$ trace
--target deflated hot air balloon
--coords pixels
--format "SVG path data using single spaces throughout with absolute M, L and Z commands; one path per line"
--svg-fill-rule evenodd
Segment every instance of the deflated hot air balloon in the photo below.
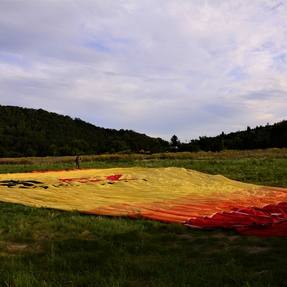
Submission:
M 235 229 L 242 234 L 265 236 L 287 236 L 287 188 L 268 187 L 238 182 L 219 175 L 210 175 L 195 171 L 182 168 L 113 168 L 111 169 L 97 169 L 6 174 L 0 174 L 0 201 L 16 203 L 37 207 L 45 207 L 66 210 L 76 210 L 83 213 L 99 215 L 122 216 L 151 219 L 166 222 L 173 222 L 187 225 L 191 227 L 204 229 L 217 228 Z

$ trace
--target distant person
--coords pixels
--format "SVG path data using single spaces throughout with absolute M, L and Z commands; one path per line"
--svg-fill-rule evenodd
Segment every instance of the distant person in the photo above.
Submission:
M 77 169 L 81 168 L 80 167 L 81 158 L 78 154 L 75 159 L 75 161 Z

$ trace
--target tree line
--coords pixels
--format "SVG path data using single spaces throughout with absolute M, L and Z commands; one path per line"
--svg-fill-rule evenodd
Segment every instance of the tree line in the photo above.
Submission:
M 231 149 L 236 150 L 258 149 L 273 148 L 280 148 L 287 147 L 287 121 L 283 121 L 279 122 L 272 125 L 267 124 L 266 126 L 258 126 L 254 128 L 247 127 L 247 129 L 243 131 L 233 132 L 226 134 L 223 132 L 219 135 L 212 137 L 203 136 L 198 139 L 194 139 L 187 143 L 181 143 L 175 134 L 171 139 L 171 145 L 174 150 L 195 152 L 198 151 L 213 151 L 217 152 L 219 151 Z
M 120 152 L 146 152 L 151 153 L 173 151 L 188 151 L 192 152 L 203 151 L 219 151 L 227 149 L 234 149 L 238 150 L 253 149 L 276 148 L 287 147 L 287 121 L 282 121 L 272 125 L 260 126 L 253 128 L 248 127 L 243 131 L 234 132 L 226 134 L 223 131 L 220 135 L 213 137 L 204 136 L 182 143 L 175 134 L 169 142 L 159 138 L 155 138 L 129 130 L 119 129 L 121 130 L 109 129 L 95 126 L 78 118 L 72 119 L 71 117 L 45 111 L 41 109 L 32 109 L 10 106 L 0 106 L 0 157 L 43 156 L 61 156 L 65 155 L 111 153 Z
M 81 154 L 91 154 L 121 152 L 161 152 L 169 150 L 169 143 L 160 138 L 154 138 L 129 130 L 119 130 L 97 127 L 78 118 L 72 119 L 71 117 L 45 111 L 41 109 L 32 109 L 10 106 L 0 106 L 0 157 L 7 157 L 36 156 L 57 156 Z

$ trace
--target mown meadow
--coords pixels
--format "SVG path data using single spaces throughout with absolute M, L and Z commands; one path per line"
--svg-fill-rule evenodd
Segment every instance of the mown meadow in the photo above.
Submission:
M 126 218 L 116 218 L 97 216 L 91 216 L 53 210 L 32 208 L 14 204 L 0 203 L 0 286 L 12 287 L 55 286 L 104 286 L 108 287 L 133 286 L 137 287 L 146 286 L 164 287 L 175 286 L 236 286 L 240 287 L 279 286 L 287 286 L 287 238 L 264 238 L 240 236 L 234 232 L 219 230 L 207 231 L 193 230 L 180 225 L 143 220 L 133 220 Z M 152 167 L 174 166 L 188 168 L 213 174 L 222 174 L 233 179 L 259 184 L 287 187 L 287 149 L 274 149 L 270 150 L 238 151 L 226 151 L 218 153 L 203 152 L 197 153 L 110 155 L 82 156 L 81 168 L 100 168 L 137 166 Z M 27 172 L 33 170 L 71 169 L 75 166 L 73 157 L 28 158 L 0 159 L 0 172 Z

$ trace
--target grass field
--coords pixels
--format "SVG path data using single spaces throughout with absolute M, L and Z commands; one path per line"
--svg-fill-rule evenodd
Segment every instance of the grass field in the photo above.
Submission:
M 178 286 L 240 286 L 244 287 L 275 286 L 287 286 L 287 238 L 270 238 L 242 237 L 233 232 L 223 231 L 202 231 L 189 229 L 183 226 L 142 220 L 119 219 L 104 217 L 89 216 L 52 210 L 31 208 L 12 204 L 0 203 L 0 286 L 22 287 L 45 286 L 109 286 L 113 287 L 126 286 L 157 286 L 161 287 Z M 173 166 L 189 168 L 214 174 L 219 173 L 231 178 L 243 181 L 266 185 L 287 186 L 287 150 L 258 151 L 214 153 L 145 155 L 111 155 L 83 157 L 82 168 L 96 167 L 100 168 L 134 166 L 156 167 Z M 73 157 L 64 158 L 50 158 L 0 159 L 0 173 L 21 171 L 74 168 Z

